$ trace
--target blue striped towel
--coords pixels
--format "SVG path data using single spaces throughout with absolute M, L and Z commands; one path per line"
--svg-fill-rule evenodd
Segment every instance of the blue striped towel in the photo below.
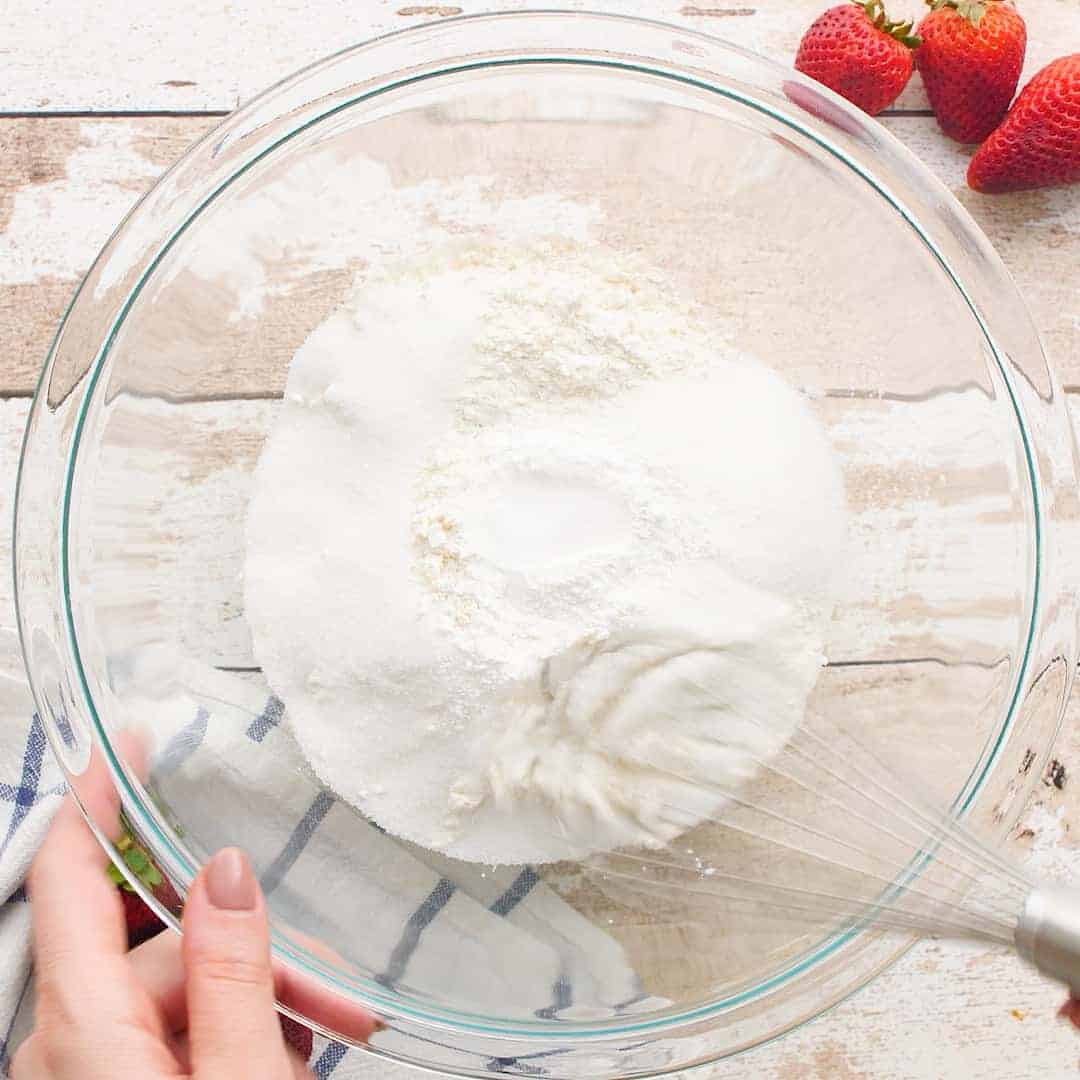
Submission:
M 151 649 L 113 667 L 113 679 L 134 723 L 142 725 L 152 748 L 152 780 L 174 806 L 182 806 L 185 838 L 199 837 L 210 849 L 240 841 L 250 854 L 278 918 L 302 906 L 296 882 L 320 880 L 318 895 L 303 897 L 305 929 L 362 962 L 386 986 L 441 985 L 450 997 L 463 994 L 474 1006 L 548 1017 L 596 1016 L 596 1001 L 611 1015 L 652 1009 L 662 1003 L 645 995 L 618 942 L 566 904 L 529 868 L 501 868 L 479 875 L 433 853 L 401 843 L 372 826 L 358 831 L 356 813 L 313 782 L 290 735 L 283 707 L 256 679 L 195 665 L 168 649 Z M 0 913 L 0 1069 L 28 1030 L 32 1016 L 28 905 L 21 887 L 29 862 L 63 793 L 63 782 L 38 721 L 21 678 L 0 685 L 6 715 L 0 738 L 0 828 L 0 894 L 7 899 Z M 319 1037 L 310 1063 L 316 1078 L 411 1078 L 411 1070 Z M 359 917 L 364 919 L 365 954 L 358 958 L 353 934 L 344 938 Z M 492 942 L 508 961 L 503 971 L 491 965 Z M 395 1036 L 391 1030 L 379 1036 L 381 1047 L 393 1053 Z M 229 822 L 248 822 L 241 835 L 228 835 Z M 594 1003 L 590 1011 L 575 1012 L 578 999 Z

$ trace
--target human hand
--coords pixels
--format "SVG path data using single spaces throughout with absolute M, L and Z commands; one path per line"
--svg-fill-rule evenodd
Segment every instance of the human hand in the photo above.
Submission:
M 37 1001 L 33 1031 L 14 1057 L 12 1080 L 110 1080 L 128 1076 L 146 1080 L 192 1077 L 202 1080 L 293 1080 L 311 1077 L 305 1065 L 292 1055 L 283 1039 L 276 1009 L 266 906 L 247 859 L 236 848 L 219 852 L 201 872 L 190 890 L 185 910 L 182 954 L 173 948 L 187 979 L 177 981 L 175 966 L 159 938 L 129 953 L 122 901 L 106 874 L 107 858 L 68 795 L 32 868 L 29 884 L 33 914 Z M 172 946 L 174 935 L 161 935 Z
M 238 850 L 219 852 L 197 877 L 189 892 L 183 918 L 184 938 L 166 931 L 129 952 L 122 899 L 106 873 L 108 860 L 69 793 L 31 870 L 29 885 L 33 912 L 37 997 L 34 1028 L 12 1061 L 12 1080 L 112 1080 L 126 1076 L 146 1080 L 174 1077 L 202 1080 L 296 1080 L 310 1077 L 309 1071 L 285 1045 L 273 999 L 355 1042 L 365 1041 L 381 1026 L 369 1012 L 271 962 L 266 905 L 246 859 Z M 96 825 L 115 843 L 122 833 L 118 799 L 103 758 L 97 752 L 77 782 L 80 798 Z M 142 746 L 133 736 L 119 735 L 120 752 L 140 776 L 146 771 Z M 341 964 L 323 945 L 291 935 L 310 951 Z

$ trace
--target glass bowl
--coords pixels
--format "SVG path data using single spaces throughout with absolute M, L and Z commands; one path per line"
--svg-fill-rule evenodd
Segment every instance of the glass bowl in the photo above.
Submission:
M 197 868 L 221 845 L 240 844 L 253 856 L 272 910 L 276 958 L 293 973 L 282 1007 L 347 1042 L 349 1009 L 361 1005 L 385 1020 L 373 1051 L 448 1072 L 585 1078 L 659 1074 L 751 1048 L 809 1019 L 871 979 L 910 940 L 826 918 L 796 925 L 744 910 L 722 918 L 690 897 L 644 901 L 575 865 L 482 868 L 396 841 L 326 789 L 290 739 L 287 709 L 264 680 L 244 616 L 244 524 L 255 462 L 281 405 L 290 358 L 353 285 L 385 260 L 460 242 L 498 240 L 506 202 L 528 199 L 549 232 L 645 261 L 804 397 L 840 461 L 851 520 L 823 668 L 809 711 L 844 725 L 993 842 L 1003 841 L 1041 768 L 1059 722 L 1075 656 L 1075 599 L 1060 566 L 1056 523 L 1075 514 L 1075 455 L 1061 398 L 1021 299 L 991 246 L 948 192 L 882 127 L 800 75 L 700 33 L 625 17 L 547 12 L 454 19 L 350 48 L 284 81 L 226 119 L 164 176 L 115 233 L 82 283 L 57 333 L 29 419 L 18 484 L 15 567 L 21 636 L 33 692 L 54 751 L 110 854 L 122 841 L 99 790 L 104 782 L 157 869 L 131 878 L 172 927 Z

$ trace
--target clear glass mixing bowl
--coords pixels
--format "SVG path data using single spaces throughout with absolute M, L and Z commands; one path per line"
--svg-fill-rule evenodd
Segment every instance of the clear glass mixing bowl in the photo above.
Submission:
M 300 988 L 283 1003 L 326 1032 L 345 1031 L 349 1003 L 366 1005 L 387 1022 L 372 1044 L 377 1053 L 454 1072 L 585 1078 L 657 1074 L 752 1047 L 808 1019 L 863 984 L 907 944 L 899 938 L 828 921 L 799 926 L 745 911 L 720 921 L 691 897 L 644 903 L 572 865 L 485 869 L 397 843 L 322 787 L 287 736 L 287 720 L 253 657 L 242 601 L 245 508 L 260 447 L 278 411 L 292 353 L 335 308 L 356 275 L 411 246 L 391 208 L 443 183 L 490 210 L 506 197 L 572 200 L 590 207 L 602 244 L 646 258 L 808 399 L 841 460 L 852 521 L 841 594 L 811 712 L 839 720 L 995 841 L 1005 837 L 1054 737 L 1073 668 L 1075 605 L 1059 566 L 1055 522 L 1074 513 L 1076 471 L 1066 414 L 1027 313 L 998 257 L 953 197 L 881 127 L 798 74 L 709 37 L 657 23 L 581 13 L 532 13 L 450 20 L 346 50 L 286 80 L 228 118 L 173 167 L 116 232 L 83 282 L 57 334 L 29 420 L 17 499 L 16 574 L 21 636 L 37 706 L 73 787 L 95 817 L 88 776 L 107 776 L 135 833 L 179 897 L 212 851 L 236 843 L 250 851 L 270 900 L 277 954 Z M 497 216 L 456 208 L 440 224 L 450 234 L 497 239 Z M 174 926 L 180 903 L 159 889 L 151 901 Z M 133 723 L 145 733 L 142 751 L 115 736 Z M 740 859 L 772 858 L 749 845 Z M 98 818 L 110 851 L 117 834 Z

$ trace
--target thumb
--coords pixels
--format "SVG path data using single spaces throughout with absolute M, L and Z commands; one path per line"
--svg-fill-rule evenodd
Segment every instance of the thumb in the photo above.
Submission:
M 267 916 L 264 899 L 247 857 L 236 848 L 220 850 L 201 871 L 189 893 L 183 917 L 183 944 L 190 1050 L 194 1076 L 201 1080 L 292 1080 L 293 1072 L 276 1013 Z

